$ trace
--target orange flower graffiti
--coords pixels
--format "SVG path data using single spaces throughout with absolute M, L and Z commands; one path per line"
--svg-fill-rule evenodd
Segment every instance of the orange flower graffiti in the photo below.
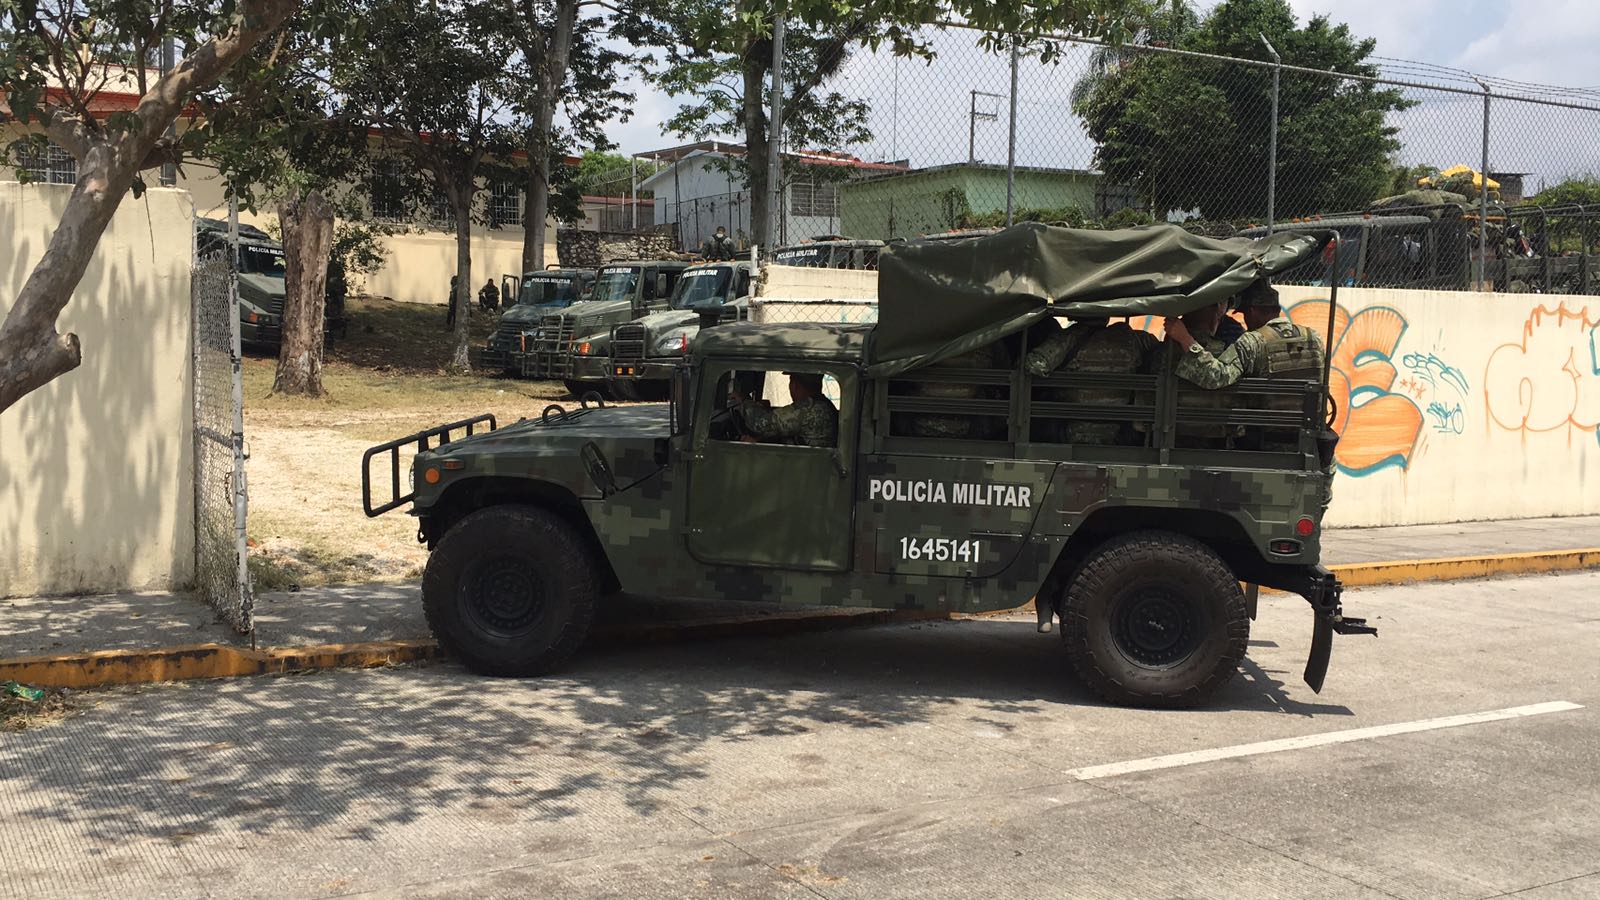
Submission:
M 1358 477 L 1392 466 L 1408 467 L 1424 422 L 1423 413 L 1411 399 L 1390 391 L 1398 374 L 1392 359 L 1408 324 L 1402 314 L 1388 307 L 1367 307 L 1353 316 L 1342 306 L 1335 310 L 1333 339 L 1325 333 L 1328 325 L 1328 301 L 1303 301 L 1287 310 L 1291 321 L 1319 332 L 1331 355 L 1330 392 L 1338 408 L 1334 428 L 1342 435 L 1334 457 L 1341 472 Z

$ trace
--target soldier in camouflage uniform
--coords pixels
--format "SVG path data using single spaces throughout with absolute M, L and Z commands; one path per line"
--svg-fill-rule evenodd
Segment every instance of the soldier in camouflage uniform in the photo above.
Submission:
M 1168 336 L 1164 353 L 1160 357 L 1163 366 L 1175 366 L 1180 360 L 1181 346 L 1174 341 L 1171 327 L 1174 322 L 1197 344 L 1213 355 L 1221 355 L 1233 342 L 1222 335 L 1233 330 L 1244 332 L 1225 312 L 1225 304 L 1217 304 L 1192 311 L 1179 319 L 1167 318 Z M 1225 425 L 1181 424 L 1175 429 L 1179 447 L 1223 450 L 1228 447 L 1232 436 Z M 1224 397 L 1191 396 L 1179 395 L 1179 407 L 1191 409 L 1220 409 L 1228 407 L 1228 400 Z M 1234 329 L 1227 329 L 1225 322 L 1234 325 Z
M 789 389 L 793 401 L 790 405 L 774 409 L 764 401 L 755 401 L 740 393 L 734 395 L 747 432 L 745 442 L 785 442 L 814 447 L 835 447 L 837 442 L 838 410 L 824 394 L 822 385 L 823 375 L 814 373 L 789 373 Z
M 1279 379 L 1320 380 L 1324 368 L 1325 352 L 1321 339 L 1313 330 L 1293 323 L 1283 314 L 1277 292 L 1264 281 L 1258 281 L 1242 294 L 1239 301 L 1250 331 L 1222 353 L 1216 354 L 1193 337 L 1179 320 L 1168 319 L 1167 325 L 1169 337 L 1185 349 L 1174 371 L 1179 377 L 1201 387 L 1214 390 L 1231 386 L 1243 377 L 1261 377 Z M 1299 451 L 1298 430 L 1282 434 L 1264 433 L 1257 444 L 1262 449 L 1283 452 Z M 1301 401 L 1293 396 L 1269 400 L 1268 408 L 1299 409 Z M 1330 467 L 1323 502 L 1324 511 L 1331 498 L 1332 472 Z
M 1024 365 L 1031 374 L 1042 377 L 1058 370 L 1072 372 L 1133 374 L 1142 371 L 1159 343 L 1149 333 L 1133 329 L 1124 322 L 1112 324 L 1105 318 L 1080 318 L 1068 329 L 1054 334 L 1026 355 Z M 1133 442 L 1121 423 L 1073 421 L 1065 424 L 1064 430 L 1048 437 L 1076 444 L 1110 445 Z M 1059 392 L 1060 396 L 1047 398 L 1075 404 L 1125 406 L 1134 402 L 1133 391 L 1113 389 L 1073 389 Z

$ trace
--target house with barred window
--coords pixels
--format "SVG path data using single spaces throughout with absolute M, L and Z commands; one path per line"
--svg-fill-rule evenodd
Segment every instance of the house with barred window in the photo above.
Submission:
M 681 249 L 696 249 L 721 225 L 743 246 L 747 246 L 751 232 L 750 197 L 744 174 L 746 149 L 740 144 L 717 141 L 704 141 L 636 155 L 655 164 L 655 173 L 641 181 L 639 189 L 653 193 L 655 224 L 676 227 Z M 840 186 L 857 178 L 905 171 L 904 164 L 868 162 L 843 154 L 805 152 L 784 154 L 783 202 L 775 241 L 782 245 L 840 233 Z

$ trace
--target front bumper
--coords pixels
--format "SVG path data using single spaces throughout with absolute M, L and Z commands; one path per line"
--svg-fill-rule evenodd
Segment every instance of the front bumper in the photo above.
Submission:
M 682 364 L 682 359 L 674 357 L 637 360 L 611 360 L 609 367 L 609 376 L 612 380 L 623 381 L 647 381 L 656 380 L 665 381 L 670 380 L 674 371 Z
M 240 323 L 240 339 L 242 344 L 253 345 L 280 345 L 282 340 L 282 327 L 280 323 L 251 322 L 244 318 Z

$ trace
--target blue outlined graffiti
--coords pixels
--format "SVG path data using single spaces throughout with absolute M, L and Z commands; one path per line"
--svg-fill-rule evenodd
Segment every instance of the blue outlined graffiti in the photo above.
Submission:
M 1415 399 L 1435 434 L 1460 435 L 1466 431 L 1466 413 L 1462 402 L 1469 396 L 1470 384 L 1463 370 L 1449 364 L 1436 353 L 1411 352 L 1404 355 L 1401 361 L 1407 373 L 1398 386 L 1400 391 Z

